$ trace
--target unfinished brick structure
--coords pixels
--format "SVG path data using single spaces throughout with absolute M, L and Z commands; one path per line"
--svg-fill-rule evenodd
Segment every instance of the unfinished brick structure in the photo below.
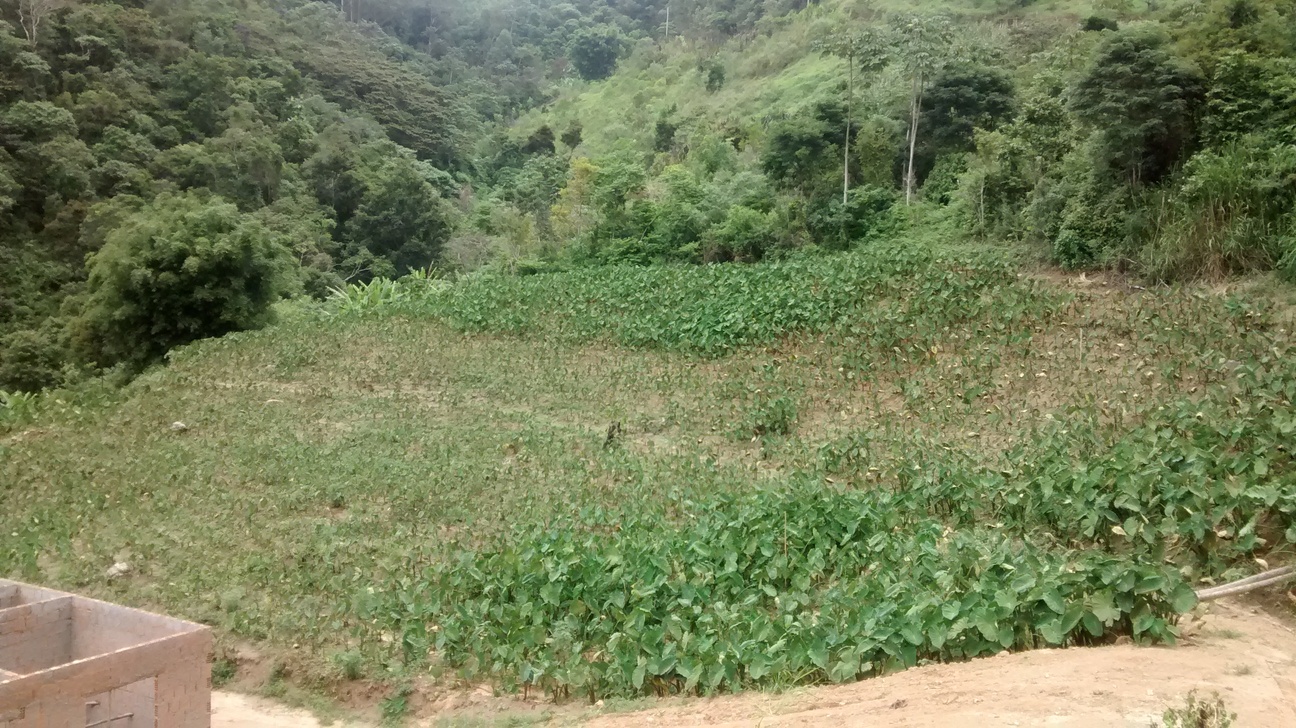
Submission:
M 210 728 L 210 630 L 203 626 L 56 591 L 0 579 L 0 728 Z

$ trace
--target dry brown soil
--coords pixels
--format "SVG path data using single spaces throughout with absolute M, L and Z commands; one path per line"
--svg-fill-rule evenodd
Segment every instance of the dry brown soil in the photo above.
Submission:
M 1126 645 L 1007 654 L 958 664 L 933 665 L 848 685 L 795 690 L 780 695 L 755 693 L 708 699 L 669 699 L 636 704 L 633 712 L 606 712 L 588 705 L 555 707 L 542 701 L 524 702 L 516 698 L 495 698 L 481 688 L 442 700 L 429 701 L 418 725 L 516 723 L 624 728 L 671 726 L 878 726 L 920 728 L 971 726 L 1052 726 L 1148 728 L 1169 705 L 1180 705 L 1191 689 L 1208 696 L 1217 691 L 1238 717 L 1237 728 L 1291 728 L 1296 725 L 1296 627 L 1290 604 L 1224 601 L 1205 606 L 1183 624 L 1186 637 L 1177 647 L 1148 648 Z M 219 692 L 213 698 L 214 728 L 315 728 L 321 724 L 307 713 L 281 708 L 261 699 Z

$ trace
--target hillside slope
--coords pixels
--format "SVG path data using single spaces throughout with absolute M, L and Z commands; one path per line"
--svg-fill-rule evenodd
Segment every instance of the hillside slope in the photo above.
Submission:
M 751 266 L 620 268 L 519 279 L 478 275 L 455 284 L 414 280 L 356 288 L 330 311 L 299 309 L 275 327 L 193 344 L 122 390 L 90 388 L 29 399 L 7 409 L 0 442 L 0 572 L 202 621 L 218 628 L 220 680 L 238 672 L 238 645 L 251 640 L 281 665 L 277 678 L 343 691 L 348 681 L 451 674 L 565 696 L 722 691 L 852 679 L 932 659 L 949 660 L 1032 646 L 1101 642 L 1126 633 L 1147 641 L 1170 640 L 1196 580 L 1247 572 L 1254 556 L 1281 559 L 1296 538 L 1291 456 L 1279 446 L 1292 422 L 1291 308 L 1265 290 L 1128 289 L 1119 281 L 1037 281 L 979 251 L 920 251 L 912 245 Z M 644 680 L 634 660 L 609 662 L 564 640 L 632 654 L 653 648 L 652 633 L 682 619 L 707 640 L 671 639 L 680 655 Z M 698 678 L 689 661 L 735 667 Z M 118 561 L 132 568 L 124 579 L 104 575 Z M 892 620 L 921 613 L 923 628 Z
M 950 238 L 1014 242 L 1031 255 L 1068 269 L 1120 269 L 1160 282 L 1220 278 L 1261 269 L 1296 275 L 1292 172 L 1296 167 L 1296 119 L 1291 112 L 1296 6 L 1288 0 L 1185 2 L 1160 4 L 1001 4 L 923 3 L 916 7 L 830 1 L 759 21 L 752 30 L 721 41 L 688 36 L 636 41 L 608 79 L 560 87 L 553 101 L 523 116 L 508 134 L 493 138 L 478 159 L 480 193 L 446 260 L 465 269 L 500 260 L 527 271 L 551 264 L 752 261 L 809 246 L 841 250 L 890 235 L 907 221 Z
M 0 390 L 36 391 L 119 365 L 150 364 L 173 345 L 258 324 L 265 305 L 288 295 L 320 295 L 360 270 L 395 275 L 433 260 L 450 215 L 442 198 L 459 190 L 447 172 L 460 166 L 480 122 L 471 109 L 430 80 L 434 64 L 376 32 L 346 23 L 326 4 L 187 0 L 161 3 L 38 3 L 51 9 L 33 36 L 0 21 L 0 378 Z M 112 269 L 181 282 L 132 291 L 114 290 Z M 142 310 L 187 311 L 126 330 Z M 242 244 L 262 252 L 216 262 L 219 252 Z M 249 277 L 248 303 L 235 293 Z
M 1021 5 L 954 1 L 921 3 L 829 1 L 812 4 L 805 11 L 763 20 L 754 33 L 727 40 L 709 41 L 678 36 L 661 45 L 639 44 L 609 79 L 559 90 L 556 99 L 522 117 L 515 124 L 517 134 L 530 134 L 543 123 L 560 130 L 579 124 L 584 133 L 581 151 L 596 157 L 608 153 L 628 137 L 643 145 L 651 145 L 657 117 L 668 111 L 692 133 L 723 124 L 759 141 L 764 129 L 777 120 L 807 115 L 821 102 L 841 103 L 847 78 L 845 59 L 823 52 L 822 43 L 835 33 L 884 25 L 890 15 L 906 12 L 946 14 L 1000 42 L 1012 33 L 1020 37 L 1036 36 L 1035 45 L 1014 49 L 1018 55 L 1002 61 L 1012 69 L 1023 63 L 1025 54 L 1044 49 L 1044 44 L 1064 36 L 1095 10 L 1086 2 L 1037 2 Z M 903 106 L 906 80 L 892 69 L 878 69 L 857 79 L 865 94 L 859 102 L 865 116 Z M 707 73 L 714 64 L 725 70 L 719 89 L 707 89 Z

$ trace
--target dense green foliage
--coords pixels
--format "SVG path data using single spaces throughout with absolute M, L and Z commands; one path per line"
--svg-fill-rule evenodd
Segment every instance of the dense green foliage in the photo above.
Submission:
M 439 198 L 459 191 L 446 172 L 464 163 L 463 133 L 475 127 L 474 117 L 427 80 L 429 62 L 397 53 L 393 41 L 368 38 L 317 3 L 235 5 L 202 1 L 139 6 L 111 3 L 57 3 L 33 38 L 12 36 L 9 25 L 0 25 L 0 62 L 6 82 L 0 89 L 0 388 L 38 389 L 115 362 L 150 363 L 181 342 L 256 325 L 282 295 L 303 290 L 321 296 L 346 277 L 399 274 L 436 263 L 451 224 L 451 211 Z M 17 17 L 10 6 L 1 5 L 5 19 Z
M 146 364 L 160 358 L 173 347 L 199 339 L 254 327 L 263 322 L 271 305 L 287 290 L 289 251 L 287 245 L 254 217 L 241 215 L 233 203 L 215 202 L 191 193 L 180 196 L 163 195 L 124 217 L 88 263 L 90 270 L 83 314 L 72 325 L 74 337 L 88 350 L 88 360 L 107 366 L 119 363 Z
M 688 504 L 695 515 L 680 529 L 656 518 L 564 522 L 517 535 L 517 545 L 501 551 L 469 555 L 434 570 L 388 598 L 402 607 L 377 606 L 374 613 L 397 613 L 406 655 L 416 661 L 431 650 L 449 663 L 514 684 L 591 696 L 712 692 L 770 685 L 849 680 L 912 666 L 920 660 L 964 659 L 1015 648 L 1084 642 L 1114 631 L 1152 640 L 1173 640 L 1172 615 L 1196 605 L 1194 593 L 1171 567 L 1146 566 L 1096 550 L 1071 553 L 1029 546 L 1008 530 L 972 527 L 952 532 L 918 508 L 926 494 L 837 493 L 815 484 L 786 491 L 761 492 Z
M 928 221 L 941 220 L 946 235 L 1019 240 L 1066 267 L 1116 267 L 1162 281 L 1296 267 L 1290 210 L 1295 190 L 1284 165 L 1292 145 L 1296 9 L 1289 0 L 1186 0 L 1143 10 L 1113 8 L 1086 21 L 1010 8 L 959 9 L 952 2 L 944 14 L 890 13 L 849 3 L 823 4 L 757 24 L 754 34 L 719 45 L 636 50 L 605 85 L 572 89 L 518 127 L 581 125 L 583 142 L 572 152 L 566 189 L 552 197 L 554 217 L 579 225 L 510 224 L 511 244 L 491 243 L 496 256 L 516 260 L 564 253 L 575 260 L 678 261 L 751 260 L 801 246 L 846 247 L 888 228 L 886 199 L 902 198 Z M 767 216 L 762 224 L 744 210 L 729 228 L 754 231 L 747 246 L 733 246 L 723 212 L 739 205 Z M 851 206 L 849 188 L 873 188 L 877 204 Z
M 564 340 L 582 341 L 605 336 L 626 346 L 661 348 L 718 357 L 742 346 L 772 343 L 786 336 L 834 332 L 853 341 L 861 357 L 867 351 L 881 358 L 921 354 L 953 328 L 1009 338 L 1023 335 L 1028 312 L 1042 306 L 1048 295 L 1018 279 L 1013 265 L 984 256 L 960 271 L 949 270 L 950 258 L 907 244 L 890 244 L 875 247 L 865 255 L 800 257 L 749 268 L 733 266 L 610 266 L 517 278 L 485 272 L 450 285 L 434 280 L 377 281 L 350 289 L 337 298 L 343 311 L 376 309 L 437 315 L 461 330 L 472 332 L 541 333 Z
M 106 305 L 83 297 L 90 271 L 86 264 L 133 209 L 157 196 L 200 190 L 213 206 L 228 201 L 289 244 L 298 263 L 287 272 L 302 282 L 282 289 L 321 297 L 345 280 L 398 275 L 440 264 L 477 265 L 491 257 L 473 242 L 480 236 L 507 236 L 524 246 L 521 214 L 534 218 L 533 229 L 550 235 L 549 211 L 566 180 L 566 161 L 555 159 L 556 134 L 548 128 L 520 144 L 504 140 L 500 128 L 516 114 L 544 102 L 556 85 L 607 77 L 636 43 L 665 34 L 666 3 L 449 2 L 431 6 L 400 1 L 342 4 L 340 16 L 326 4 L 293 0 L 261 0 L 238 4 L 209 0 L 174 3 L 4 1 L 0 9 L 0 270 L 0 387 L 31 390 L 71 380 L 117 358 L 75 342 L 86 337 L 69 329 L 85 307 Z M 762 17 L 792 11 L 794 3 L 712 2 L 674 3 L 671 31 L 716 39 L 751 28 Z M 161 336 L 139 350 L 131 340 L 115 343 L 156 359 L 179 340 Z M 509 208 L 473 204 L 473 186 L 485 186 Z M 569 149 L 579 144 L 579 126 L 567 125 L 562 135 Z M 452 231 L 467 227 L 451 247 Z M 459 197 L 461 208 L 443 201 Z

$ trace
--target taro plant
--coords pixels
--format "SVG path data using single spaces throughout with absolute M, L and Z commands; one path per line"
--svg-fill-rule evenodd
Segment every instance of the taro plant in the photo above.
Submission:
M 791 434 L 797 424 L 798 408 L 796 401 L 789 395 L 762 391 L 757 393 L 756 401 L 749 413 L 746 432 L 755 437 L 770 435 L 785 436 Z
M 40 396 L 35 393 L 14 392 L 10 393 L 0 390 L 0 426 L 9 425 L 18 425 L 31 420 L 35 417 Z

